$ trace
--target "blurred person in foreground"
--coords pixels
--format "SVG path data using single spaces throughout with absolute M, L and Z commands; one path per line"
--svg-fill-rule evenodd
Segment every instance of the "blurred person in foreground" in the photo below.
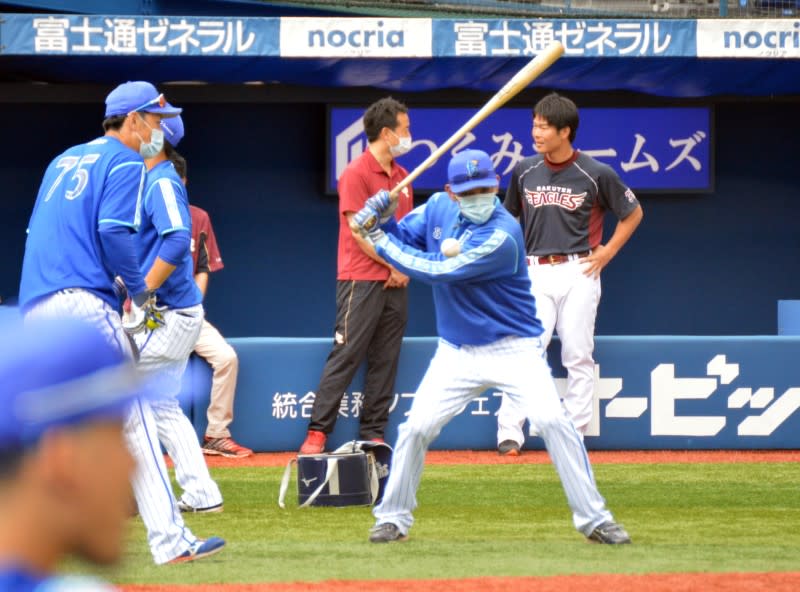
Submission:
M 115 588 L 95 578 L 55 575 L 59 564 L 70 555 L 97 565 L 114 564 L 122 555 L 126 522 L 130 514 L 130 481 L 135 464 L 126 444 L 123 423 L 142 386 L 132 363 L 95 328 L 80 319 L 58 319 L 4 322 L 0 327 L 0 408 L 4 409 L 0 417 L 0 591 L 11 592 L 62 590 L 101 591 Z

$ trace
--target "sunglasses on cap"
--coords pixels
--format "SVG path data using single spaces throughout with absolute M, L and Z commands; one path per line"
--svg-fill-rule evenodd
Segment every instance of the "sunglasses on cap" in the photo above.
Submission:
M 450 184 L 457 185 L 476 179 L 482 179 L 493 178 L 494 172 L 488 169 L 482 168 L 473 168 L 471 166 L 467 172 L 454 175 L 450 180 Z
M 166 106 L 167 102 L 165 98 L 163 92 L 153 99 L 148 101 L 136 109 L 132 110 L 132 112 L 146 111 L 147 107 L 156 106 L 163 108 Z

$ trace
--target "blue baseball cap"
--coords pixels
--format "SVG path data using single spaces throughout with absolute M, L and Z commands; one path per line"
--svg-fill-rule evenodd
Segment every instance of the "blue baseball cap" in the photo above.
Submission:
M 147 112 L 160 114 L 164 117 L 174 117 L 180 114 L 182 109 L 174 107 L 167 102 L 163 95 L 151 83 L 143 81 L 135 81 L 121 84 L 111 91 L 105 100 L 106 106 L 105 117 L 120 115 L 125 115 L 132 112 Z
M 460 152 L 453 156 L 448 165 L 448 180 L 452 193 L 459 194 L 479 187 L 492 188 L 498 186 L 498 181 L 492 161 L 488 154 L 480 150 L 469 149 Z
M 184 126 L 181 115 L 178 115 L 168 119 L 162 119 L 160 123 L 161 128 L 164 133 L 165 138 L 173 147 L 177 147 L 178 144 L 184 136 Z
M 133 400 L 142 392 L 141 376 L 132 362 L 95 327 L 75 318 L 3 322 L 0 328 L 3 337 L 0 352 L 0 450 L 24 448 L 36 443 L 48 430 L 77 426 L 105 419 L 123 419 Z

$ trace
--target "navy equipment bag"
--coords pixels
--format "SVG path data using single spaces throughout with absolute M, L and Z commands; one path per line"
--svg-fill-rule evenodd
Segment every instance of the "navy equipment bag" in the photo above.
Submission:
M 352 440 L 330 453 L 299 455 L 288 463 L 282 479 L 278 502 L 281 508 L 286 507 L 284 502 L 291 475 L 291 467 L 296 462 L 298 467 L 297 482 L 299 507 L 318 506 L 330 506 L 337 507 L 359 505 L 367 506 L 376 504 L 381 501 L 391 465 L 392 449 L 386 443 Z

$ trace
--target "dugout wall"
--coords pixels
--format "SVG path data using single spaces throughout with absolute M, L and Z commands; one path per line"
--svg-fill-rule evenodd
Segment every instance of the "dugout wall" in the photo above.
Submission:
M 183 87 L 167 88 L 172 101 L 185 107 L 187 134 L 180 147 L 189 161 L 189 199 L 210 211 L 226 267 L 212 276 L 207 301 L 208 316 L 226 336 L 324 337 L 330 333 L 334 318 L 337 220 L 336 197 L 324 194 L 326 104 L 362 101 L 382 95 L 375 91 L 299 89 L 267 92 L 248 101 L 240 86 L 208 88 Z M 777 333 L 777 301 L 800 296 L 800 277 L 794 271 L 800 240 L 796 228 L 796 158 L 800 126 L 795 99 L 749 101 L 711 99 L 715 133 L 715 185 L 712 193 L 651 193 L 641 196 L 646 218 L 632 240 L 604 272 L 603 292 L 597 324 L 598 335 L 773 335 Z M 7 140 L 0 145 L 0 182 L 3 188 L 0 223 L 4 247 L 0 252 L 0 296 L 9 303 L 16 297 L 27 222 L 43 170 L 61 149 L 101 133 L 102 101 L 108 86 L 60 86 L 52 97 L 33 87 L 3 91 L 2 129 Z M 435 330 L 430 289 L 412 284 L 408 336 L 430 336 Z M 571 93 L 581 106 L 664 104 L 650 97 L 609 92 L 598 94 Z M 416 102 L 480 106 L 476 94 L 456 90 L 448 93 L 395 93 L 413 108 Z M 514 104 L 529 106 L 539 94 L 530 92 Z M 672 100 L 668 104 L 694 104 L 698 101 Z M 607 221 L 606 236 L 613 221 Z

